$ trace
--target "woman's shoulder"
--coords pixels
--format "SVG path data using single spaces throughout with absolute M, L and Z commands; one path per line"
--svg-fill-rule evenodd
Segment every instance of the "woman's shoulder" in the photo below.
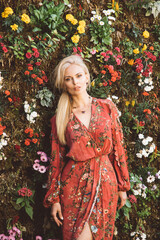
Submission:
M 94 100 L 99 104 L 103 106 L 103 107 L 108 109 L 111 115 L 113 112 L 115 115 L 119 115 L 119 111 L 115 103 L 109 98 L 103 99 L 97 98 L 93 98 L 93 100 Z

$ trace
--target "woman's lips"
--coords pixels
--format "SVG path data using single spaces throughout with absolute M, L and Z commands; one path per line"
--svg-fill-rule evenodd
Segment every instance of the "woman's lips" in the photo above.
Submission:
M 74 89 L 75 91 L 80 90 L 81 87 L 79 86 L 78 86 L 74 87 Z

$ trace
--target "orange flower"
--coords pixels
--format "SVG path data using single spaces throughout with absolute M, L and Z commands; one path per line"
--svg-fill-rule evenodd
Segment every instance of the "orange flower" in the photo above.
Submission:
M 0 121 L 2 121 L 2 118 L 0 116 Z
M 30 145 L 30 141 L 32 141 L 30 139 L 26 139 L 25 141 L 25 145 L 28 146 Z
M 142 95 L 147 96 L 149 96 L 149 93 L 145 92 L 143 92 Z
M 153 94 L 156 99 L 157 97 L 157 96 L 154 92 Z
M 8 98 L 9 102 L 12 102 L 12 98 Z
M 5 93 L 8 97 L 10 95 L 10 91 L 6 90 L 5 89 Z
M 38 76 L 36 74 L 32 74 L 31 76 L 32 78 L 36 78 Z
M 154 47 L 152 46 L 151 45 L 149 49 L 152 51 L 154 50 Z
M 31 73 L 29 71 L 24 71 L 26 72 L 23 74 L 28 75 Z
M 36 79 L 40 85 L 43 84 L 43 79 L 42 79 L 38 77 Z
M 29 70 L 33 70 L 33 67 L 29 66 L 28 69 Z
M 106 74 L 106 71 L 104 70 L 101 71 L 102 74 Z
M 150 115 L 151 114 L 151 110 L 149 109 L 143 109 L 145 110 L 142 112 L 147 113 Z
M 39 141 L 35 138 L 33 139 L 32 140 L 32 141 L 34 144 L 38 142 Z
M 7 126 L 2 126 L 0 123 L 0 135 L 4 134 L 3 133 L 3 131 L 6 127 Z
M 39 134 L 37 133 L 34 134 L 38 137 L 39 137 Z

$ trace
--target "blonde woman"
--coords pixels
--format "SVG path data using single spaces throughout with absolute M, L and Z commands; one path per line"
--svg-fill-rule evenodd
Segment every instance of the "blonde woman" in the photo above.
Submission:
M 48 190 L 44 200 L 44 205 L 47 207 L 51 206 L 51 214 L 58 226 L 62 225 L 63 235 L 63 240 L 112 240 L 113 234 L 118 196 L 121 201 L 119 207 L 120 208 L 124 205 L 127 198 L 126 191 L 130 189 L 129 176 L 126 161 L 126 154 L 124 146 L 122 129 L 118 116 L 118 111 L 114 103 L 108 99 L 103 100 L 94 98 L 88 95 L 87 88 L 90 84 L 90 77 L 88 69 L 80 56 L 73 55 L 63 59 L 56 68 L 55 86 L 62 91 L 57 110 L 55 115 L 51 120 L 52 129 L 51 133 L 52 139 L 51 143 L 52 147 L 52 157 L 49 174 L 48 185 Z

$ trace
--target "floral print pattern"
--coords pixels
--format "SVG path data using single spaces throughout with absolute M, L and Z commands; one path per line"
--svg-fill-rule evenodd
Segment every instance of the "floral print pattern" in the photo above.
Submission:
M 58 140 L 56 130 L 55 116 L 51 119 L 52 129 L 52 158 L 49 172 L 48 185 L 48 190 L 44 200 L 44 205 L 48 207 L 56 202 L 60 202 L 62 207 L 62 213 L 64 218 L 63 225 L 63 240 L 76 240 L 81 233 L 87 221 L 92 233 L 93 239 L 98 240 L 111 240 L 113 236 L 115 218 L 118 196 L 118 191 L 126 191 L 130 189 L 129 176 L 126 161 L 127 157 L 124 145 L 122 127 L 118 117 L 118 111 L 116 105 L 109 99 L 104 100 L 100 99 L 92 98 L 92 109 L 90 123 L 88 128 L 78 119 L 74 113 L 71 113 L 70 119 L 67 126 L 65 134 L 67 145 L 63 147 Z

